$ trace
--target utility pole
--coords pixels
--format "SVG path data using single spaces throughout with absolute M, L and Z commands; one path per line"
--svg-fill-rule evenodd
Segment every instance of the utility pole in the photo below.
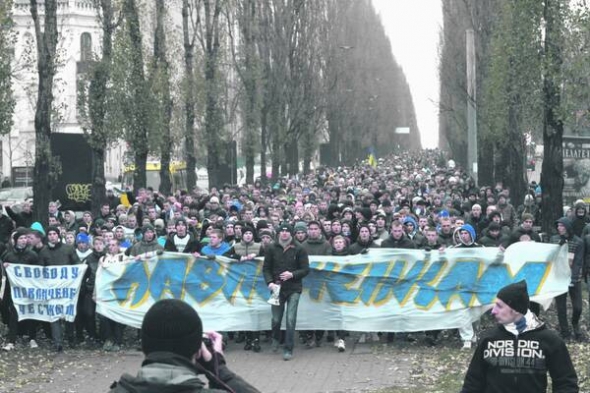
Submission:
M 477 134 L 476 93 L 476 68 L 475 45 L 474 33 L 473 29 L 466 29 L 466 63 L 467 91 L 468 95 L 467 100 L 467 113 L 468 135 L 468 166 L 467 170 L 477 185 L 478 181 L 478 157 Z

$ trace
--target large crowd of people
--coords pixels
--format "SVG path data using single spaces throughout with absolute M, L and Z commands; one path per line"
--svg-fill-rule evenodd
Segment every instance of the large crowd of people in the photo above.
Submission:
M 438 150 L 423 150 L 380 158 L 375 167 L 364 162 L 351 167 L 319 168 L 310 174 L 284 178 L 265 184 L 260 180 L 241 186 L 227 184 L 220 188 L 180 190 L 171 195 L 163 195 L 149 188 L 125 193 L 125 199 L 107 190 L 107 202 L 100 206 L 100 215 L 61 210 L 56 202 L 50 203 L 47 225 L 33 221 L 32 206 L 26 201 L 18 213 L 7 205 L 0 217 L 0 253 L 2 261 L 46 266 L 85 263 L 88 267 L 78 302 L 76 322 L 46 324 L 31 320 L 19 322 L 8 288 L 1 303 L 2 319 L 9 332 L 3 339 L 3 349 L 9 351 L 17 348 L 18 337 L 27 337 L 29 347 L 36 348 L 39 330 L 52 339 L 56 350 L 64 350 L 63 335 L 71 346 L 90 342 L 112 352 L 122 345 L 123 326 L 96 313 L 93 297 L 94 281 L 99 264 L 115 262 L 126 256 L 139 256 L 147 252 L 168 251 L 192 254 L 196 257 L 223 255 L 240 261 L 264 256 L 263 272 L 270 292 L 281 286 L 279 303 L 272 307 L 272 325 L 266 335 L 276 352 L 282 343 L 284 360 L 291 359 L 295 339 L 297 305 L 302 289 L 302 280 L 309 271 L 308 255 L 359 255 L 374 247 L 437 250 L 453 247 L 506 247 L 521 241 L 567 243 L 571 256 L 572 281 L 568 292 L 556 298 L 560 335 L 565 339 L 586 341 L 585 329 L 580 325 L 583 303 L 583 281 L 587 282 L 590 257 L 590 218 L 586 204 L 579 200 L 555 225 L 555 233 L 541 237 L 537 230 L 541 213 L 541 187 L 532 182 L 524 200 L 512 201 L 509 189 L 500 184 L 477 187 L 471 178 Z M 297 337 L 309 348 L 331 340 L 340 352 L 346 350 L 346 332 L 304 331 Z M 249 350 L 260 351 L 261 332 L 236 332 L 232 338 Z M 464 348 L 470 348 L 477 335 L 470 325 L 459 330 Z M 429 332 L 425 338 L 431 346 L 438 341 L 438 332 Z M 288 332 L 281 335 L 280 326 L 284 316 Z M 568 319 L 567 297 L 572 304 L 572 316 Z M 393 341 L 393 333 L 383 337 Z

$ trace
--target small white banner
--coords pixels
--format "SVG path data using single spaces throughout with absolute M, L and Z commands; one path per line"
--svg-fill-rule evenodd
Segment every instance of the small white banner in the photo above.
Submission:
M 74 265 L 50 266 L 45 267 L 39 266 L 6 263 L 5 266 L 10 284 L 10 291 L 18 316 L 19 321 L 29 319 L 52 322 L 62 319 L 72 323 L 76 316 L 76 308 L 80 287 L 87 268 L 86 264 Z

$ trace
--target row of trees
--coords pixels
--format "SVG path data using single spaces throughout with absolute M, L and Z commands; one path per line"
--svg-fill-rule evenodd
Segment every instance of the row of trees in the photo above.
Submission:
M 543 230 L 549 231 L 555 219 L 561 215 L 563 180 L 562 140 L 564 128 L 576 130 L 581 118 L 586 118 L 589 105 L 587 86 L 590 69 L 588 68 L 590 37 L 590 6 L 584 1 L 550 0 L 467 0 L 443 2 L 444 27 L 441 42 L 440 78 L 441 82 L 440 111 L 440 133 L 441 147 L 448 148 L 463 165 L 468 164 L 460 159 L 467 156 L 467 102 L 470 98 L 467 93 L 465 73 L 465 31 L 472 28 L 475 33 L 477 64 L 477 89 L 479 160 L 479 181 L 482 185 L 501 182 L 510 187 L 514 202 L 521 203 L 527 186 L 525 163 L 527 158 L 525 135 L 531 135 L 533 140 L 544 145 L 544 158 L 541 178 L 543 190 Z
M 374 148 L 379 156 L 397 148 L 420 148 L 420 138 L 409 88 L 402 70 L 396 62 L 381 22 L 369 0 L 331 0 L 312 2 L 296 0 L 93 0 L 102 33 L 101 45 L 78 82 L 78 115 L 93 151 L 93 201 L 101 201 L 104 196 L 104 157 L 109 145 L 123 138 L 127 143 L 135 164 L 134 187 L 146 186 L 145 168 L 148 155 L 159 156 L 162 166 L 160 192 L 170 192 L 169 165 L 173 158 L 186 160 L 189 189 L 196 185 L 195 170 L 197 160 L 206 161 L 211 186 L 217 186 L 229 142 L 241 137 L 241 155 L 245 158 L 247 181 L 253 182 L 255 161 L 259 161 L 262 175 L 272 169 L 273 177 L 297 173 L 302 162 L 304 171 L 309 171 L 323 139 L 327 142 L 323 159 L 329 164 L 350 163 L 367 156 L 367 148 Z M 38 84 L 35 122 L 36 146 L 34 191 L 37 215 L 42 219 L 51 196 L 51 175 L 60 169 L 53 160 L 49 145 L 49 136 L 52 128 L 53 82 L 57 68 L 56 47 L 60 34 L 57 12 L 57 0 L 45 0 L 42 15 L 38 13 L 37 0 L 30 0 L 30 9 L 36 32 Z M 4 133 L 11 128 L 2 123 L 3 115 L 10 121 L 12 109 L 0 94 L 0 127 Z M 10 2 L 2 2 L 0 9 L 0 29 L 10 25 Z M 0 83 L 10 83 L 10 70 L 0 61 Z M 0 59 L 7 59 L 8 45 L 0 39 Z M 411 127 L 410 135 L 395 135 L 395 127 Z

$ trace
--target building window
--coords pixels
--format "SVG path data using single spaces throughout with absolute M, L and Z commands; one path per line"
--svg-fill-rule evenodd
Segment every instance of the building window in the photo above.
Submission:
M 92 59 L 92 39 L 90 33 L 86 32 L 81 35 L 81 61 L 84 62 L 91 61 Z

